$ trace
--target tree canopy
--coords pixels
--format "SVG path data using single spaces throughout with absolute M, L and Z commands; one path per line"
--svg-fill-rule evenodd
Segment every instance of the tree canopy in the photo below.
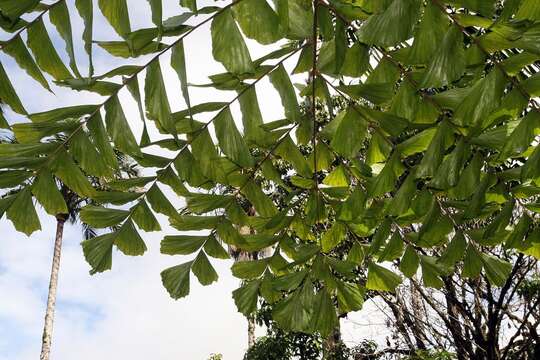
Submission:
M 21 190 L 0 198 L 0 214 L 10 220 L 16 229 L 29 235 L 40 228 L 37 204 L 53 217 L 67 209 L 54 179 L 58 179 L 77 195 L 109 206 L 85 206 L 80 218 L 92 227 L 107 229 L 99 236 L 82 242 L 82 249 L 93 274 L 112 269 L 113 248 L 130 257 L 145 254 L 144 233 L 161 229 L 156 213 L 166 216 L 178 233 L 165 236 L 160 245 L 164 255 L 191 255 L 192 260 L 162 271 L 162 283 L 174 300 L 189 295 L 192 272 L 201 284 L 209 285 L 219 278 L 211 263 L 228 257 L 223 244 L 251 252 L 271 247 L 271 256 L 234 263 L 231 272 L 245 283 L 232 294 L 240 312 L 248 316 L 255 311 L 260 297 L 273 305 L 273 318 L 283 329 L 328 334 L 338 325 L 338 315 L 361 309 L 366 292 L 393 292 L 403 279 L 418 274 L 425 287 L 442 287 L 444 277 L 455 272 L 466 278 L 485 277 L 494 287 L 503 286 L 512 269 L 512 257 L 502 259 L 491 254 L 493 247 L 540 258 L 539 202 L 540 186 L 539 108 L 540 8 L 536 0 L 477 1 L 471 0 L 236 0 L 221 6 L 199 7 L 196 0 L 181 0 L 175 15 L 165 20 L 161 0 L 149 0 L 154 28 L 132 29 L 126 0 L 75 0 L 76 9 L 85 26 L 82 40 L 74 39 L 67 0 L 44 4 L 38 0 L 0 1 L 1 27 L 14 35 L 0 45 L 2 51 L 48 91 L 51 82 L 78 91 L 91 91 L 106 97 L 101 104 L 85 104 L 28 114 L 10 78 L 0 63 L 0 100 L 28 120 L 14 124 L 4 112 L 0 126 L 13 134 L 17 143 L 0 145 L 1 188 Z M 228 102 L 191 103 L 187 57 L 193 49 L 184 48 L 184 39 L 209 23 L 213 58 L 223 65 L 224 72 L 209 76 L 208 88 L 236 93 Z M 257 87 L 268 79 L 280 96 L 285 118 L 267 119 L 259 106 Z M 186 109 L 173 113 L 162 70 L 170 66 L 178 75 Z M 129 156 L 150 175 L 121 180 L 114 178 L 118 167 L 115 150 Z M 125 63 L 101 75 L 93 74 L 92 57 L 96 45 Z M 101 11 L 121 40 L 97 41 L 93 36 L 93 10 Z M 126 89 L 138 104 L 141 119 L 127 119 L 119 94 Z M 77 41 L 83 41 L 90 65 L 82 76 L 73 51 Z M 52 26 L 64 40 L 68 61 L 62 59 L 49 36 Z M 186 208 L 176 209 L 164 193 L 164 185 L 186 200 Z M 250 43 L 275 46 L 267 55 L 252 59 Z M 294 84 L 286 65 L 295 64 L 292 74 L 305 74 L 307 84 Z M 135 121 L 142 121 L 145 127 L 139 140 L 131 129 Z M 347 100 L 346 107 L 338 112 L 333 99 L 337 95 Z M 86 174 L 103 179 L 99 190 L 88 181 Z M 160 139 L 149 138 L 148 127 L 158 128 Z M 144 65 L 132 65 L 132 58 L 147 57 Z M 202 113 L 215 113 L 209 122 L 199 120 Z M 246 236 L 238 230 L 248 225 L 254 232 Z M 248 216 L 244 203 L 255 208 L 255 216 Z M 241 120 L 230 108 L 239 103 Z M 325 112 L 331 121 L 320 121 L 318 112 Z M 150 153 L 160 147 L 170 157 Z M 278 203 L 273 195 L 277 190 L 285 194 Z M 35 11 L 40 14 L 27 21 L 22 18 Z M 170 55 L 170 63 L 163 62 L 164 53 Z

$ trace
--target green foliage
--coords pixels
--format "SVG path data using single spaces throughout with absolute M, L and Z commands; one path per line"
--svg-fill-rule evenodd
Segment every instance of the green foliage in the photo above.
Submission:
M 79 197 L 102 204 L 87 206 L 80 215 L 87 224 L 110 229 L 99 236 L 81 244 L 92 274 L 112 268 L 114 248 L 129 256 L 143 255 L 147 247 L 139 231 L 160 231 L 159 212 L 179 231 L 204 231 L 199 235 L 173 234 L 163 237 L 162 254 L 191 256 L 191 260 L 162 271 L 163 286 L 175 300 L 189 295 L 191 273 L 205 286 L 219 278 L 211 262 L 229 257 L 223 244 L 237 251 L 250 252 L 268 248 L 269 257 L 247 259 L 233 265 L 232 274 L 247 281 L 232 295 L 240 311 L 247 316 L 256 311 L 260 297 L 273 304 L 273 318 L 285 329 L 327 335 L 336 327 L 338 316 L 361 308 L 367 293 L 394 292 L 404 277 L 421 276 L 425 287 L 441 287 L 446 276 L 455 272 L 465 277 L 485 276 L 495 288 L 504 284 L 513 265 L 491 254 L 494 248 L 538 257 L 538 197 L 540 185 L 538 138 L 540 131 L 538 68 L 535 62 L 540 56 L 538 7 L 534 1 L 438 1 L 400 0 L 347 2 L 240 0 L 221 7 L 200 8 L 195 0 L 180 0 L 181 8 L 163 10 L 160 1 L 149 1 L 153 28 L 132 30 L 126 0 L 98 0 L 98 9 L 121 39 L 96 43 L 124 64 L 99 76 L 93 76 L 93 2 L 78 0 L 75 5 L 86 26 L 82 40 L 73 39 L 72 16 L 64 0 L 42 9 L 66 46 L 67 65 L 50 39 L 50 27 L 39 17 L 28 22 L 20 17 L 35 11 L 38 1 L 0 1 L 1 28 L 22 31 L 1 44 L 1 49 L 46 90 L 51 84 L 98 93 L 106 98 L 101 104 L 87 104 L 28 114 L 11 81 L 15 75 L 0 64 L 0 100 L 28 120 L 16 123 L 2 113 L 0 126 L 13 134 L 17 144 L 0 144 L 0 184 L 7 194 L 0 201 L 0 213 L 27 235 L 41 228 L 35 204 L 53 216 L 66 210 L 56 186 L 58 180 Z M 224 67 L 224 72 L 210 75 L 206 88 L 237 93 L 229 102 L 190 103 L 189 56 L 184 39 L 209 23 L 213 58 Z M 269 122 L 259 106 L 261 81 L 268 80 L 278 94 L 285 118 Z M 162 58 L 168 51 L 187 108 L 174 112 L 165 84 Z M 119 151 L 145 169 L 145 176 L 122 182 L 115 155 Z M 119 92 L 126 88 L 136 102 L 144 131 L 138 141 Z M 89 59 L 88 78 L 81 77 L 74 51 L 76 41 L 82 41 Z M 256 60 L 245 36 L 273 48 Z M 286 69 L 296 61 L 295 74 L 308 75 L 308 84 L 296 84 Z M 186 199 L 187 207 L 177 210 L 172 193 Z M 244 131 L 232 109 L 238 99 Z M 147 149 L 152 145 L 168 150 L 162 157 Z M 217 112 L 204 121 L 202 113 Z M 144 102 L 138 85 L 144 82 Z M 163 13 L 176 14 L 163 21 Z M 143 65 L 130 65 L 135 58 Z M 154 142 L 149 135 L 159 133 Z M 87 175 L 100 179 L 90 182 Z

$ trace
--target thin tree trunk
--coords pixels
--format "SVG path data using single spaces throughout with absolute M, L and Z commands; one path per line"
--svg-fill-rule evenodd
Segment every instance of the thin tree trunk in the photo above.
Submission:
M 248 348 L 251 348 L 255 343 L 256 338 L 255 333 L 255 319 L 253 315 L 248 317 Z
M 61 252 L 63 233 L 65 218 L 59 216 L 57 219 L 57 224 L 53 258 L 50 279 L 47 306 L 45 316 L 45 321 L 42 339 L 42 346 L 40 360 L 50 360 L 50 355 L 53 326 L 58 280 Z

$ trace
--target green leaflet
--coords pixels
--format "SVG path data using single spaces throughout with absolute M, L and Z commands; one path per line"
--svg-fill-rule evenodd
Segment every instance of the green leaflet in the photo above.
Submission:
M 73 42 L 71 25 L 69 13 L 67 6 L 65 2 L 61 2 L 50 9 L 49 13 L 50 21 L 54 25 L 66 44 L 66 50 L 70 60 L 69 64 L 73 72 L 77 78 L 81 77 L 76 64 L 76 60 L 74 50 Z
M 130 21 L 129 17 L 128 8 L 125 0 L 99 0 L 98 3 L 102 13 L 115 30 L 121 37 L 126 38 L 131 31 Z
M 313 286 L 310 281 L 305 284 L 296 290 L 290 295 L 275 305 L 272 312 L 273 317 L 283 329 L 294 331 L 310 332 L 312 324 L 312 317 L 315 309 L 313 307 Z
M 463 263 L 462 276 L 468 278 L 475 278 L 479 276 L 481 272 L 483 264 L 482 263 L 482 256 L 478 251 L 473 244 L 469 244 L 466 251 L 465 256 Z
M 262 44 L 270 44 L 275 42 L 283 36 L 279 17 L 278 16 L 267 2 L 266 0 L 243 0 L 233 7 L 233 13 L 242 31 L 247 37 L 255 40 Z
M 143 255 L 147 248 L 143 240 L 137 231 L 131 219 L 128 219 L 115 234 L 114 243 L 120 251 L 126 255 L 131 256 L 138 256 Z
M 323 235 L 321 239 L 321 246 L 323 252 L 328 252 L 332 250 L 344 240 L 347 233 L 347 228 L 343 223 L 339 222 L 335 222 L 333 226 L 325 233 Z
M 188 8 L 191 10 L 196 12 L 197 11 L 197 7 L 196 0 L 180 0 L 180 5 L 184 7 Z
M 219 259 L 229 259 L 230 255 L 217 240 L 214 236 L 210 236 L 206 242 L 204 246 L 204 251 L 210 256 Z
M 165 215 L 171 218 L 175 218 L 178 213 L 177 211 L 167 198 L 162 192 L 159 187 L 155 182 L 149 190 L 148 190 L 146 198 L 154 211 Z
M 191 254 L 199 250 L 204 244 L 209 236 L 184 236 L 180 235 L 178 236 L 165 236 L 161 243 L 161 247 L 160 249 L 161 253 L 171 255 L 186 255 Z
M 33 203 L 32 202 L 32 195 L 29 187 L 26 187 L 18 192 L 10 206 L 7 208 L 6 215 L 8 219 L 12 222 L 16 230 L 24 233 L 29 236 L 36 231 L 41 230 L 40 222 Z
M 391 237 L 390 239 L 383 249 L 378 258 L 378 262 L 391 261 L 398 258 L 402 255 L 404 248 L 404 243 L 399 232 L 396 231 Z
M 172 49 L 171 54 L 171 65 L 176 72 L 180 81 L 182 94 L 184 98 L 185 102 L 188 107 L 188 112 L 191 117 L 193 113 L 189 96 L 188 83 L 186 69 L 185 58 L 184 45 L 183 41 L 179 41 Z
M 140 229 L 148 232 L 153 231 L 160 231 L 161 227 L 158 221 L 150 208 L 145 200 L 140 200 L 138 204 L 131 210 L 132 212 L 131 217 L 135 223 Z
M 392 3 L 384 12 L 370 16 L 360 29 L 357 34 L 360 40 L 367 44 L 377 45 L 385 47 L 393 46 L 408 39 L 412 36 L 413 30 L 419 16 L 420 4 L 422 2 L 415 0 L 394 0 Z
M 151 8 L 152 16 L 152 22 L 158 27 L 160 34 L 162 30 L 162 11 L 163 13 L 162 4 L 162 0 L 147 0 L 149 3 Z
M 8 77 L 6 73 L 2 64 L 0 62 L 0 97 L 2 101 L 10 106 L 12 110 L 20 114 L 25 114 L 27 113 L 19 98 Z
M 384 167 L 374 180 L 373 179 L 369 187 L 369 197 L 377 197 L 382 195 L 394 189 L 395 183 L 397 179 L 401 174 L 403 170 L 403 166 L 400 161 L 398 153 L 394 152 L 390 157 L 386 163 Z
M 312 174 L 309 164 L 290 137 L 291 136 L 287 136 L 281 143 L 276 150 L 275 154 L 281 157 L 288 162 L 297 170 L 299 174 L 307 178 L 311 178 Z
M 93 227 L 100 228 L 112 227 L 119 224 L 123 221 L 129 216 L 130 212 L 125 210 L 115 209 L 89 205 L 84 207 L 81 211 L 80 216 L 82 221 L 87 224 Z
M 255 87 L 250 87 L 247 91 L 243 92 L 239 98 L 240 107 L 242 114 L 242 119 L 244 131 L 244 137 L 248 143 L 252 142 L 258 144 L 263 144 L 267 142 L 265 131 L 259 126 L 263 124 L 262 116 L 258 101 Z
M 427 70 L 422 81 L 422 87 L 441 87 L 447 85 L 460 78 L 463 74 L 465 70 L 465 52 L 463 46 L 463 35 L 457 26 L 451 26 L 448 29 L 437 51 L 432 58 Z
M 20 0 L 16 1 L 6 0 L 0 0 L 0 10 L 3 14 L 11 19 L 11 21 L 14 21 L 22 15 L 27 12 L 32 10 L 39 2 L 39 0 Z
M 15 59 L 18 65 L 26 71 L 28 75 L 29 75 L 41 84 L 47 90 L 51 91 L 48 83 L 41 71 L 30 54 L 26 46 L 20 36 L 17 36 L 3 47 L 3 51 Z
M 209 285 L 214 282 L 218 280 L 218 275 L 213 267 L 209 261 L 204 251 L 200 251 L 192 265 L 192 269 L 193 273 L 199 281 L 203 286 Z
M 461 231 L 457 231 L 453 238 L 441 256 L 438 260 L 438 262 L 447 267 L 453 266 L 462 259 L 466 249 L 467 243 L 463 234 Z
M 106 115 L 105 120 L 107 128 L 107 131 L 113 141 L 120 151 L 135 157 L 141 157 L 142 154 L 132 133 L 117 95 L 115 95 L 105 103 L 105 107 Z
M 232 295 L 239 312 L 243 314 L 247 317 L 252 313 L 256 311 L 258 298 L 259 290 L 261 284 L 261 280 L 255 280 L 246 282 L 239 288 L 233 291 Z
M 91 267 L 90 274 L 100 273 L 111 269 L 112 265 L 112 249 L 114 241 L 114 233 L 110 233 L 86 240 L 81 243 L 86 261 L 90 264 Z
M 249 150 L 236 126 L 231 114 L 229 106 L 227 107 L 217 114 L 213 121 L 221 150 L 234 162 L 240 166 L 245 168 L 253 166 L 254 161 L 249 152 Z
M 274 0 L 280 20 L 282 28 L 288 29 L 287 37 L 293 39 L 304 39 L 312 36 L 313 20 L 313 16 L 312 3 L 308 0 Z
M 435 3 L 428 2 L 424 9 L 424 13 L 418 29 L 414 35 L 414 42 L 408 54 L 408 61 L 412 64 L 427 64 L 432 63 L 433 55 L 440 56 L 437 52 L 441 44 L 448 28 L 448 20 Z
M 362 146 L 362 142 L 366 135 L 367 129 L 367 125 L 365 121 L 355 109 L 355 108 L 351 106 L 347 110 L 345 115 L 338 126 L 330 144 L 330 145 L 335 151 L 344 156 L 349 158 L 354 156 L 359 151 Z
M 82 18 L 84 23 L 84 29 L 83 33 L 82 38 L 84 42 L 85 51 L 87 52 L 89 61 L 89 67 L 88 78 L 92 77 L 94 72 L 93 64 L 92 47 L 93 25 L 93 4 L 92 0 L 76 0 L 75 4 L 79 14 Z
M 366 284 L 366 288 L 370 290 L 377 290 L 394 292 L 396 287 L 400 284 L 402 280 L 400 276 L 389 270 L 381 266 L 377 265 L 371 262 L 368 267 L 368 275 Z
M 285 110 L 285 117 L 292 122 L 299 122 L 301 116 L 300 111 L 297 100 L 295 91 L 288 75 L 283 65 L 279 65 L 275 70 L 271 72 L 269 77 L 272 84 L 276 89 L 279 93 L 283 106 Z
M 446 140 L 451 134 L 451 129 L 448 123 L 444 119 L 439 125 L 436 132 L 419 165 L 416 171 L 416 178 L 433 177 L 440 164 L 441 164 L 446 146 Z
M 46 170 L 41 170 L 39 175 L 34 182 L 31 188 L 32 193 L 48 214 L 55 216 L 61 214 L 67 214 L 68 210 L 64 199 L 57 186 L 51 173 Z
M 348 313 L 354 311 L 358 311 L 362 308 L 364 301 L 364 296 L 365 290 L 357 284 L 351 284 L 340 281 L 336 281 L 337 289 L 337 294 L 338 306 L 341 313 Z M 335 310 L 327 306 L 327 307 L 321 310 L 326 312 L 326 317 L 333 313 L 335 314 Z M 331 316 L 328 322 L 335 326 L 336 322 Z M 324 314 L 320 314 L 320 316 Z
M 512 269 L 512 265 L 508 262 L 487 254 L 481 254 L 481 258 L 486 275 L 489 281 L 493 284 L 497 286 L 503 286 L 507 279 Z
M 260 259 L 262 260 L 243 261 L 235 262 L 231 269 L 234 276 L 241 279 L 252 279 L 260 277 L 267 267 L 268 259 Z
M 27 43 L 28 47 L 32 52 L 40 69 L 50 74 L 56 80 L 64 80 L 72 77 L 69 71 L 64 64 L 53 45 L 47 31 L 42 19 L 40 19 L 30 27 L 29 27 L 27 32 L 28 36 Z
M 191 261 L 186 263 L 169 268 L 161 272 L 161 276 L 162 282 L 164 286 L 167 290 L 170 296 L 174 299 L 179 299 L 188 295 L 190 290 L 190 272 L 191 266 L 193 262 Z
M 158 129 L 174 135 L 176 132 L 176 128 L 171 116 L 171 112 L 166 90 L 162 75 L 161 68 L 159 61 L 153 61 L 148 67 L 147 69 L 145 85 L 145 99 L 146 113 L 148 118 L 157 122 Z
M 107 164 L 110 168 L 115 169 L 118 167 L 117 159 L 111 144 L 104 125 L 102 120 L 100 112 L 95 112 L 88 120 L 86 123 L 87 127 L 91 134 L 91 140 L 98 150 L 100 154 L 102 161 Z
M 92 186 L 88 179 L 82 172 L 67 152 L 64 150 L 58 153 L 51 166 L 51 169 L 55 176 L 62 180 L 63 183 L 79 195 L 83 197 L 91 197 L 95 194 L 95 190 Z
M 524 20 L 526 19 L 534 21 L 540 20 L 540 5 L 537 1 L 531 0 L 523 0 L 516 15 L 516 19 L 520 20 Z
M 254 67 L 248 49 L 232 15 L 231 10 L 227 9 L 214 18 L 211 25 L 212 41 L 212 53 L 215 59 L 223 64 L 228 71 L 234 74 L 254 73 Z
M 90 140 L 88 134 L 82 130 L 80 130 L 74 133 L 70 141 L 70 151 L 81 167 L 87 174 L 99 177 L 111 177 L 113 174 L 112 169 L 108 167 L 106 162 L 103 161 L 100 154 L 94 145 Z
M 3 189 L 15 187 L 23 183 L 32 176 L 32 173 L 25 170 L 9 170 L 7 171 L 0 171 L 0 189 Z
M 506 140 L 504 146 L 499 155 L 500 160 L 504 160 L 509 157 L 521 154 L 526 151 L 533 141 L 537 133 L 540 133 L 540 114 L 536 111 L 530 111 L 525 117 L 520 120 L 518 125 Z
M 506 84 L 506 79 L 500 70 L 495 68 L 485 77 L 475 83 L 472 88 L 470 93 L 459 105 L 455 111 L 452 121 L 459 126 L 477 127 L 481 126 L 485 116 L 494 110 L 499 106 Z
M 410 278 L 416 274 L 420 261 L 420 259 L 414 248 L 409 245 L 406 248 L 402 258 L 401 259 L 399 267 L 401 271 L 406 277 Z
M 50 121 L 55 121 L 66 120 L 72 118 L 79 118 L 85 115 L 91 114 L 98 110 L 98 105 L 81 105 L 77 106 L 72 106 L 63 108 L 59 108 L 43 112 L 30 114 L 28 116 L 32 122 L 39 123 Z

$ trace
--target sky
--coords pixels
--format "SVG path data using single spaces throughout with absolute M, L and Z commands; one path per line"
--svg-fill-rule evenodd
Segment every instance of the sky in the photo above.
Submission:
M 160 273 L 165 268 L 189 261 L 191 257 L 161 255 L 158 244 L 164 235 L 178 233 L 166 225 L 168 220 L 158 215 L 164 231 L 151 233 L 141 232 L 148 248 L 144 256 L 128 257 L 116 251 L 113 255 L 113 267 L 111 271 L 91 276 L 80 245 L 82 234 L 80 224 L 67 225 L 65 229 L 51 357 L 55 360 L 126 359 L 134 360 L 159 359 L 173 359 L 206 360 L 211 353 L 222 353 L 225 360 L 240 360 L 247 347 L 247 323 L 234 304 L 230 293 L 240 285 L 230 272 L 231 261 L 211 261 L 220 276 L 218 283 L 203 287 L 192 276 L 190 296 L 177 301 L 171 299 L 161 284 Z M 17 232 L 5 217 L 0 222 L 0 360 L 33 360 L 39 357 L 54 238 L 55 220 L 39 209 L 42 229 L 29 237 Z M 1 54 L 0 59 L 25 106 L 30 113 L 78 104 L 101 103 L 104 98 L 88 92 L 77 92 L 53 85 L 54 94 L 48 93 L 16 66 L 12 59 Z M 185 44 L 189 82 L 196 84 L 206 84 L 208 75 L 224 71 L 223 67 L 211 58 L 210 26 L 203 26 L 186 39 Z M 377 304 L 368 303 L 363 310 L 342 320 L 343 338 L 352 346 L 363 338 L 380 339 L 384 337 L 384 322 Z M 277 92 L 264 79 L 257 87 L 259 102 L 266 122 L 283 118 L 283 110 Z M 185 109 L 177 76 L 168 65 L 169 57 L 167 53 L 162 59 L 162 67 L 172 111 Z M 85 75 L 88 62 L 80 40 L 83 29 L 82 21 L 74 8 L 74 0 L 68 0 L 79 68 Z M 128 0 L 132 29 L 151 27 L 149 6 L 146 0 Z M 234 93 L 191 87 L 190 92 L 192 104 L 212 101 L 226 101 L 235 97 Z M 94 64 L 98 75 L 125 63 L 125 59 L 114 58 L 94 45 Z M 120 97 L 129 122 L 138 139 L 142 128 L 135 102 L 122 90 Z M 94 40 L 120 40 L 99 12 L 95 9 Z M 164 19 L 185 12 L 178 5 L 178 0 L 164 0 Z M 58 52 L 68 63 L 63 43 L 45 16 L 46 23 Z M 247 42 L 254 59 L 272 51 L 276 47 L 263 47 L 252 41 Z M 6 116 L 11 123 L 25 120 L 7 109 Z M 241 126 L 238 104 L 233 104 L 232 110 L 239 127 Z M 135 65 L 145 63 L 149 57 L 132 60 Z M 285 66 L 291 71 L 296 62 L 293 57 Z M 214 5 L 214 0 L 199 0 L 200 5 Z M 149 134 L 154 141 L 160 136 L 155 130 Z M 180 209 L 183 202 L 179 199 L 172 203 Z M 200 16 L 189 23 L 195 24 L 202 20 Z M 264 334 L 264 329 L 257 329 L 258 336 Z M 1 40 L 9 38 L 9 34 L 2 34 Z M 304 79 L 300 77 L 292 80 L 301 83 Z M 229 2 L 220 1 L 221 6 Z

